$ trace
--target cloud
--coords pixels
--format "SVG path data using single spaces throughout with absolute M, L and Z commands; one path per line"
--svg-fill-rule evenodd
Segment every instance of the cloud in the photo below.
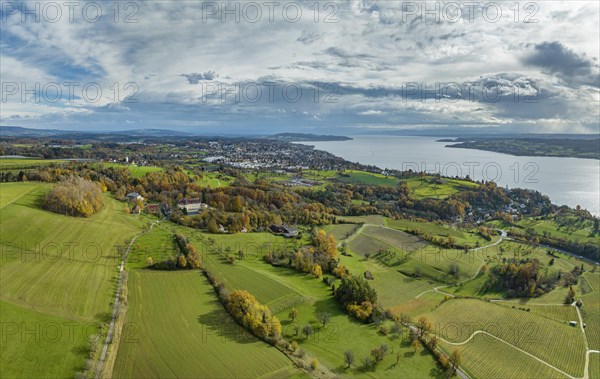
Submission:
M 179 76 L 184 77 L 188 80 L 188 84 L 192 84 L 194 85 L 199 83 L 200 81 L 205 80 L 209 81 L 213 80 L 218 77 L 220 77 L 214 71 L 210 70 L 211 71 L 208 71 L 203 74 L 198 73 L 182 74 Z
M 204 19 L 203 2 L 136 2 L 135 23 L 115 22 L 110 9 L 104 9 L 108 16 L 93 24 L 76 15 L 74 23 L 65 18 L 57 22 L 21 22 L 21 14 L 7 15 L 0 34 L 2 80 L 27 84 L 74 81 L 83 84 L 97 81 L 105 93 L 97 105 L 80 101 L 74 103 L 22 102 L 16 94 L 0 109 L 0 118 L 21 120 L 23 126 L 62 125 L 74 128 L 119 128 L 128 121 L 153 127 L 199 127 L 198 120 L 203 120 L 201 127 L 217 131 L 236 130 L 256 133 L 283 125 L 324 131 L 383 126 L 470 125 L 542 127 L 547 124 L 551 130 L 576 130 L 575 125 L 592 132 L 598 131 L 598 41 L 599 5 L 594 2 L 544 2 L 535 16 L 539 23 L 514 22 L 514 13 L 502 2 L 503 19 L 493 24 L 482 19 L 480 6 L 473 21 L 452 22 L 424 22 L 417 15 L 405 20 L 401 1 L 349 0 L 315 11 L 314 1 L 293 2 L 302 7 L 302 18 L 294 23 L 284 18 L 283 3 L 271 13 L 264 7 L 262 20 L 246 22 L 241 2 L 227 2 L 228 12 L 240 4 L 241 16 L 222 13 L 224 2 L 210 2 L 219 8 Z M 455 82 L 472 86 L 474 93 L 470 98 L 465 88 L 422 100 L 421 93 L 402 92 L 405 83 L 418 83 L 428 88 Z M 234 83 L 260 83 L 262 94 L 260 101 L 236 100 Z M 203 82 L 219 80 L 227 87 L 225 102 L 217 95 L 205 98 Z M 538 103 L 514 102 L 514 91 L 524 94 L 539 90 Z M 135 83 L 137 104 L 125 103 L 132 90 L 128 83 Z M 490 97 L 499 90 L 499 98 L 490 102 L 482 92 L 485 87 Z M 295 101 L 294 92 L 300 87 L 304 96 Z M 116 82 L 120 99 L 111 99 Z M 269 96 L 269 84 L 276 92 Z M 325 98 L 334 98 L 336 102 L 324 102 Z M 523 45 L 523 41 L 535 41 L 530 45 Z
M 556 75 L 567 82 L 591 85 L 598 87 L 599 85 L 597 73 L 599 65 L 584 54 L 578 54 L 573 50 L 568 48 L 558 41 L 552 42 L 542 42 L 533 46 L 533 50 L 522 59 L 525 64 L 542 68 L 545 72 Z

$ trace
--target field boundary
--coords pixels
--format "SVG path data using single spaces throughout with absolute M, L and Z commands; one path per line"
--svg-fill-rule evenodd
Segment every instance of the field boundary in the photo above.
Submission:
M 119 310 L 124 268 L 126 262 L 129 254 L 136 240 L 143 235 L 149 233 L 153 228 L 157 224 L 164 220 L 164 217 L 163 219 L 156 221 L 150 225 L 151 226 L 132 238 L 122 259 L 119 269 L 119 276 L 111 320 L 100 358 L 97 365 L 95 378 L 100 379 L 104 361 L 105 361 L 109 345 L 112 343 L 112 339 L 115 327 L 116 320 Z M 119 349 L 115 349 L 116 352 Z

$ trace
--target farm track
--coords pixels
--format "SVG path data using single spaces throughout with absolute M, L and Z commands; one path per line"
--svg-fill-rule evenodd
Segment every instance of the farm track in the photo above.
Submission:
M 429 292 L 436 292 L 453 297 L 454 295 L 444 291 L 439 290 L 442 288 L 447 288 L 460 285 L 470 281 L 476 278 L 486 261 L 482 261 L 481 265 L 477 269 L 473 276 L 462 281 L 454 284 L 439 286 L 434 288 L 434 289 L 423 292 L 417 295 L 415 298 L 418 298 L 423 295 Z M 475 252 L 487 248 L 499 245 L 506 237 L 507 235 L 506 231 L 502 230 L 498 230 L 502 233 L 501 234 L 500 238 L 495 242 L 491 244 L 472 249 L 469 251 Z
M 164 220 L 164 218 L 154 222 L 149 228 L 144 230 L 132 238 L 122 259 L 119 270 L 119 276 L 111 320 L 108 331 L 98 363 L 96 370 L 95 378 L 100 379 L 102 370 L 103 364 L 106 359 L 108 348 L 112 341 L 116 320 L 120 305 L 120 300 L 124 267 L 130 252 L 136 240 L 143 235 L 149 233 L 153 228 L 157 224 Z

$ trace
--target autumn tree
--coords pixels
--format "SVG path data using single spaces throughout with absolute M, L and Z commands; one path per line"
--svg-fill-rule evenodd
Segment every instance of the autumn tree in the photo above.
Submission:
M 460 364 L 462 360 L 462 358 L 460 350 L 456 349 L 454 349 L 451 353 L 449 357 L 449 361 L 451 366 L 452 374 L 452 375 L 456 373 L 457 369 Z
M 71 177 L 57 184 L 51 191 L 46 194 L 43 203 L 44 208 L 50 211 L 70 216 L 83 217 L 89 217 L 99 211 L 103 207 L 102 193 L 97 183 L 89 181 L 79 177 Z
M 425 316 L 421 316 L 418 320 L 416 325 L 418 332 L 419 337 L 421 337 L 426 334 L 432 329 L 432 325 L 429 321 Z
M 292 308 L 288 314 L 288 317 L 292 320 L 290 321 L 294 322 L 298 315 L 298 310 L 296 308 Z

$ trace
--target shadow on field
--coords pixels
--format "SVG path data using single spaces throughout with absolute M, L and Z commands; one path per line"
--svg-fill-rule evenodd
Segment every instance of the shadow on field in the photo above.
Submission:
M 205 332 L 205 338 L 214 338 L 214 336 L 221 338 L 223 340 L 227 340 L 234 341 L 238 343 L 255 343 L 258 339 L 251 334 L 235 322 L 222 305 L 215 297 L 216 296 L 212 288 L 203 293 L 201 296 L 211 299 L 209 305 L 212 310 L 197 317 L 198 322 L 202 325 Z

